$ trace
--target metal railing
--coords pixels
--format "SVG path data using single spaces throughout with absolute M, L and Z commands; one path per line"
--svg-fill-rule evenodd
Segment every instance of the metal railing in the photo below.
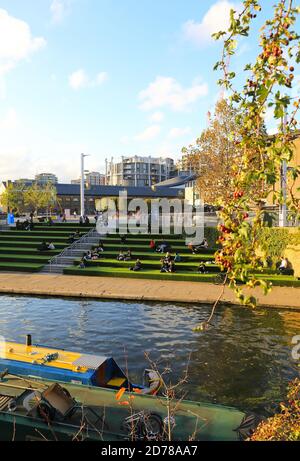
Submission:
M 77 255 L 78 250 L 82 249 L 82 253 L 85 249 L 81 247 L 86 247 L 86 243 L 90 243 L 90 239 L 94 237 L 95 235 L 95 241 L 97 232 L 95 228 L 91 228 L 89 232 L 80 238 L 67 247 L 59 254 L 53 257 L 45 267 L 44 269 L 49 268 L 49 272 L 51 273 L 53 268 L 53 266 L 57 266 L 63 258 L 70 258 L 74 257 L 74 259 Z M 75 253 L 76 250 L 76 255 Z

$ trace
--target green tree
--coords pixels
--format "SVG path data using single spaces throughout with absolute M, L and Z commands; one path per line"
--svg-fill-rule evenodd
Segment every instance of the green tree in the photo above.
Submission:
M 219 243 L 222 247 L 217 256 L 217 261 L 227 273 L 227 279 L 235 290 L 240 300 L 246 304 L 255 305 L 256 301 L 252 296 L 246 296 L 238 282 L 242 281 L 248 287 L 261 286 L 267 294 L 271 286 L 264 281 L 254 276 L 253 272 L 266 263 L 265 258 L 259 256 L 259 235 L 264 223 L 264 215 L 263 204 L 271 188 L 280 182 L 280 167 L 284 161 L 290 164 L 294 157 L 293 141 L 300 101 L 292 99 L 291 91 L 300 61 L 300 37 L 295 28 L 296 21 L 300 12 L 300 7 L 296 7 L 294 0 L 277 0 L 272 9 L 272 17 L 266 17 L 259 39 L 259 52 L 255 61 L 244 66 L 245 83 L 241 91 L 239 82 L 235 84 L 236 73 L 229 70 L 227 58 L 233 59 L 239 39 L 249 36 L 252 24 L 256 17 L 264 13 L 263 3 L 258 0 L 243 0 L 240 12 L 231 11 L 229 31 L 221 31 L 214 35 L 216 39 L 222 39 L 224 43 L 222 58 L 214 67 L 221 70 L 223 74 L 219 82 L 230 95 L 230 101 L 237 110 L 237 126 L 239 126 L 240 146 L 242 153 L 241 162 L 233 183 L 234 192 L 228 200 L 222 202 L 221 217 L 223 224 L 219 227 L 220 233 Z M 273 118 L 278 124 L 278 133 L 271 137 L 262 129 L 266 112 L 271 107 L 273 111 Z M 300 194 L 290 193 L 287 202 L 289 210 L 299 214 Z M 299 168 L 291 166 L 288 170 L 288 176 L 294 183 L 299 173 Z M 280 191 L 274 191 L 274 202 L 280 204 L 284 200 Z M 255 218 L 248 221 L 248 212 L 254 204 Z
M 25 205 L 24 202 L 24 198 L 25 184 L 21 181 L 17 181 L 14 183 L 8 183 L 6 190 L 2 193 L 0 198 L 2 206 L 4 206 L 9 211 L 15 211 L 21 214 L 24 210 Z
M 25 191 L 24 196 L 24 201 L 27 206 L 31 207 L 32 211 L 36 212 L 40 209 L 47 210 L 48 214 L 51 208 L 57 203 L 57 196 L 56 189 L 53 184 L 49 183 L 44 186 L 37 184 L 39 183 L 34 183 L 30 188 Z
M 221 201 L 226 201 L 234 190 L 234 178 L 239 168 L 241 160 L 242 154 L 239 144 L 240 137 L 239 135 L 240 127 L 238 127 L 236 122 L 237 112 L 224 98 L 217 102 L 214 115 L 210 119 L 208 128 L 204 130 L 196 142 L 196 144 L 188 149 L 183 148 L 183 154 L 189 157 L 185 159 L 192 166 L 198 177 L 196 185 L 202 199 L 205 203 L 217 205 Z

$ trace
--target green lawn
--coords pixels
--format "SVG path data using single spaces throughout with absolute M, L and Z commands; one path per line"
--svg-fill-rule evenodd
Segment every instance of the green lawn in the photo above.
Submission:
M 79 230 L 82 235 L 90 230 L 93 226 L 88 227 L 76 225 L 67 225 L 47 226 L 40 224 L 36 224 L 33 231 L 18 231 L 14 229 L 0 233 L 0 271 L 33 272 L 40 271 L 49 261 L 52 257 L 58 254 L 69 245 L 68 238 L 71 233 Z M 45 252 L 39 252 L 37 248 L 43 240 L 48 241 L 52 241 L 57 249 Z
M 157 270 L 144 269 L 139 272 L 135 272 L 131 271 L 127 268 L 119 267 L 86 267 L 85 269 L 81 269 L 77 267 L 72 268 L 66 268 L 64 271 L 65 274 L 73 275 L 88 276 L 99 276 L 110 277 L 131 278 L 152 279 L 163 280 L 188 281 L 214 282 L 216 278 L 216 274 L 201 274 L 189 272 L 187 271 L 179 273 L 161 273 Z
M 17 262 L 0 262 L 0 271 L 4 271 L 25 272 L 37 272 L 41 271 L 44 266 L 44 264 L 27 263 Z
M 87 261 L 86 264 L 89 267 L 122 267 L 129 268 L 133 266 L 136 260 L 126 261 L 118 261 L 115 259 L 103 259 Z M 199 265 L 201 261 L 194 261 L 192 262 L 184 262 L 176 263 L 176 272 L 182 271 L 192 272 L 196 272 Z M 154 261 L 149 260 L 141 260 L 144 268 L 147 269 L 154 269 L 159 270 L 161 266 L 160 260 Z M 215 264 L 207 264 L 206 267 L 208 272 L 213 272 L 217 273 L 220 271 L 219 267 Z M 80 260 L 75 260 L 74 263 L 75 265 L 79 265 Z

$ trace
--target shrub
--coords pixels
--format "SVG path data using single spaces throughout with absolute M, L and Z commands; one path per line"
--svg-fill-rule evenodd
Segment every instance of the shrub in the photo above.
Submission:
M 287 398 L 287 402 L 281 404 L 281 412 L 261 423 L 249 440 L 254 441 L 300 441 L 300 379 L 296 378 L 289 386 Z

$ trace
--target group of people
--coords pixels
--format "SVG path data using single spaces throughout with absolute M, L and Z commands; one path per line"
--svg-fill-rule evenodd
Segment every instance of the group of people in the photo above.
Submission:
M 130 249 L 129 249 L 125 252 L 121 250 L 120 249 L 119 255 L 117 257 L 117 261 L 131 261 L 132 259 L 132 253 Z
M 176 272 L 175 262 L 176 256 L 178 262 L 178 257 L 180 257 L 176 252 L 176 255 L 174 259 L 171 254 L 168 251 L 164 258 L 161 258 L 160 263 L 161 261 L 161 267 L 160 272 L 163 273 L 168 273 L 166 272 L 172 273 Z
M 20 222 L 20 220 L 17 220 L 16 223 L 16 230 L 32 231 L 34 229 L 34 225 L 33 221 L 29 221 L 27 218 L 24 222 Z
M 165 253 L 172 250 L 171 246 L 168 242 L 164 241 L 158 244 L 154 241 L 156 240 L 151 239 L 149 246 L 150 249 L 159 253 Z
M 176 273 L 176 263 L 182 262 L 182 257 L 177 251 L 173 257 L 171 245 L 168 242 L 164 241 L 158 244 L 152 239 L 149 244 L 150 249 L 159 253 L 165 253 L 165 256 L 161 258 L 160 263 L 161 263 L 160 270 L 161 273 Z M 98 246 L 93 250 L 86 253 L 81 260 L 80 267 L 84 268 L 87 261 L 100 259 L 101 255 L 104 251 L 104 246 L 102 241 L 100 239 Z M 125 250 L 120 249 L 120 250 L 116 258 L 117 261 L 132 261 L 133 259 L 132 251 L 129 248 Z M 204 239 L 200 245 L 195 246 L 191 244 L 189 247 L 192 250 L 193 254 L 199 253 L 201 249 L 208 248 L 208 244 L 207 239 Z M 142 270 L 142 263 L 140 259 L 137 259 L 133 266 L 129 268 L 132 271 L 136 272 Z M 196 271 L 203 274 L 207 272 L 207 270 L 205 262 L 201 262 Z M 121 243 L 125 245 L 127 240 L 125 235 L 120 235 Z M 73 238 L 79 237 L 75 234 Z
M 208 249 L 209 245 L 207 240 L 205 237 L 202 242 L 198 245 L 194 245 L 191 243 L 188 244 L 188 248 L 191 250 L 192 254 L 197 254 L 202 252 L 204 248 L 205 249 Z
M 80 216 L 79 223 L 79 225 L 84 226 L 82 225 L 86 225 L 86 226 L 90 224 L 90 220 L 89 220 L 88 216 Z

